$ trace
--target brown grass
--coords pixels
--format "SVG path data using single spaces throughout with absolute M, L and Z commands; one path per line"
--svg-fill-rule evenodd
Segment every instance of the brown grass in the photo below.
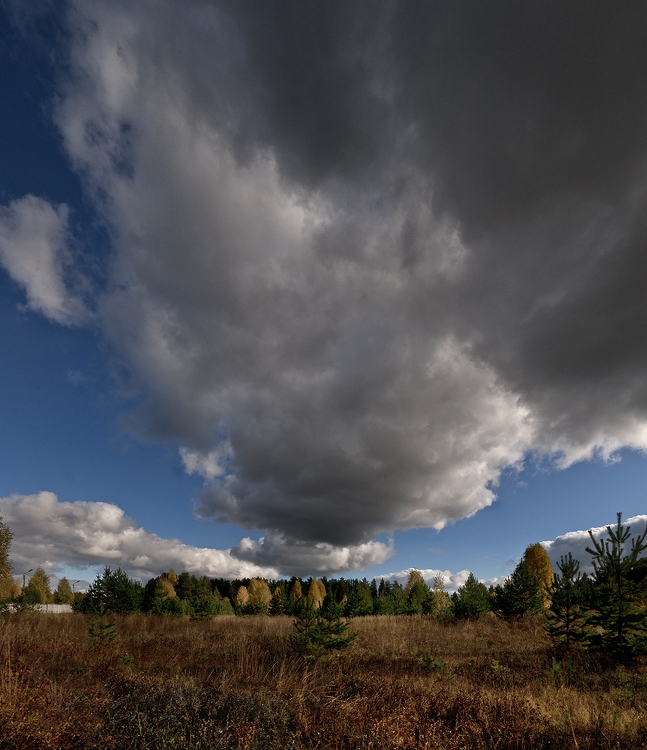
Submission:
M 305 661 L 289 650 L 290 618 L 218 618 L 208 623 L 150 616 L 117 617 L 118 641 L 93 646 L 84 615 L 22 614 L 0 619 L 0 748 L 40 749 L 203 748 L 250 750 L 326 749 L 525 748 L 647 748 L 647 667 L 604 668 L 582 657 L 554 660 L 540 622 L 509 624 L 495 620 L 453 623 L 425 617 L 367 617 L 353 622 L 360 636 L 348 650 L 321 661 Z

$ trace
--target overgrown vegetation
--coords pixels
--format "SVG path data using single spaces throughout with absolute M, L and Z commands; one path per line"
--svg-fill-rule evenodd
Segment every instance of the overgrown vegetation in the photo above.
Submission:
M 94 615 L 26 615 L 5 615 L 0 632 L 0 747 L 7 750 L 101 750 L 185 748 L 276 750 L 321 748 L 432 750 L 572 748 L 585 749 L 647 747 L 647 667 L 640 659 L 630 668 L 622 665 L 609 666 L 587 652 L 557 656 L 539 618 L 459 620 L 439 619 L 429 615 L 361 617 L 350 623 L 358 638 L 345 650 L 331 652 L 329 659 L 304 660 L 296 655 L 290 643 L 292 617 L 221 617 L 209 620 L 141 615 L 114 615 L 117 638 L 100 644 L 92 642 L 87 625 Z
M 0 606 L 0 748 L 53 749 L 223 748 L 255 750 L 323 748 L 578 748 L 647 748 L 647 586 L 646 533 L 633 539 L 619 516 L 602 540 L 591 538 L 594 576 L 582 575 L 572 554 L 561 558 L 556 575 L 549 581 L 549 559 L 541 545 L 530 545 L 512 575 L 501 585 L 489 589 L 472 575 L 450 598 L 440 577 L 431 586 L 413 569 L 405 586 L 386 581 L 308 579 L 285 581 L 207 579 L 169 570 L 143 587 L 121 570 L 104 569 L 84 597 L 74 596 L 74 614 L 50 616 L 33 612 L 33 602 L 70 598 L 69 583 L 62 581 L 52 596 L 45 571 L 37 569 L 22 593 L 11 587 L 11 605 Z M 9 530 L 0 521 L 0 571 L 8 568 Z

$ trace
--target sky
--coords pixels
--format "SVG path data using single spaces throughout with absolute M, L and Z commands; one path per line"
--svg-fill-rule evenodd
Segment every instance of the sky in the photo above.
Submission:
M 87 582 L 106 564 L 144 580 L 172 567 L 214 577 L 288 576 L 405 577 L 411 566 L 456 588 L 470 572 L 489 582 L 510 574 L 528 544 L 544 541 L 554 562 L 569 549 L 587 565 L 588 528 L 600 536 L 621 510 L 637 533 L 647 522 L 647 305 L 647 137 L 647 7 L 640 3 L 470 1 L 417 3 L 202 1 L 0 1 L 0 514 L 14 532 L 12 559 L 16 575 L 36 567 Z

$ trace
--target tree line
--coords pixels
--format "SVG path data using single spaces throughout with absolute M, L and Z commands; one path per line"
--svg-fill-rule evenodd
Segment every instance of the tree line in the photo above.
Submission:
M 219 615 L 288 615 L 300 618 L 322 610 L 347 619 L 370 615 L 426 615 L 448 619 L 475 619 L 491 613 L 510 620 L 534 614 L 545 616 L 546 625 L 557 645 L 567 649 L 577 645 L 623 655 L 647 651 L 647 559 L 641 555 L 647 550 L 647 531 L 633 539 L 619 512 L 616 527 L 607 526 L 607 537 L 597 541 L 590 532 L 591 546 L 586 548 L 592 559 L 594 575 L 582 574 L 571 554 L 561 558 L 554 573 L 548 554 L 541 544 L 530 545 L 510 576 L 502 584 L 488 587 L 471 573 L 463 585 L 450 597 L 440 576 L 429 587 L 420 572 L 412 568 L 405 586 L 395 581 L 339 578 L 241 579 L 212 578 L 169 570 L 141 585 L 120 569 L 105 568 L 84 594 L 73 593 L 66 578 L 61 579 L 54 594 L 50 591 L 48 575 L 38 567 L 23 592 L 13 579 L 8 557 L 12 534 L 0 517 L 0 600 L 27 604 L 55 602 L 70 603 L 76 612 L 107 613 L 147 612 L 152 614 L 209 618 Z

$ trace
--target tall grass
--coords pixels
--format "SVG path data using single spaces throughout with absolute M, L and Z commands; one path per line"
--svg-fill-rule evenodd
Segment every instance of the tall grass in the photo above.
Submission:
M 557 659 L 538 620 L 509 624 L 493 618 L 476 622 L 443 622 L 427 617 L 376 616 L 357 619 L 352 626 L 360 635 L 350 648 L 325 660 L 305 660 L 292 652 L 288 639 L 292 631 L 290 618 L 220 617 L 208 622 L 150 616 L 116 616 L 117 642 L 92 644 L 85 615 L 8 615 L 0 621 L 0 748 L 40 749 L 205 748 L 247 750 L 285 750 L 303 748 L 457 749 L 468 748 L 647 748 L 647 669 L 640 663 L 634 669 L 606 667 L 577 654 Z

